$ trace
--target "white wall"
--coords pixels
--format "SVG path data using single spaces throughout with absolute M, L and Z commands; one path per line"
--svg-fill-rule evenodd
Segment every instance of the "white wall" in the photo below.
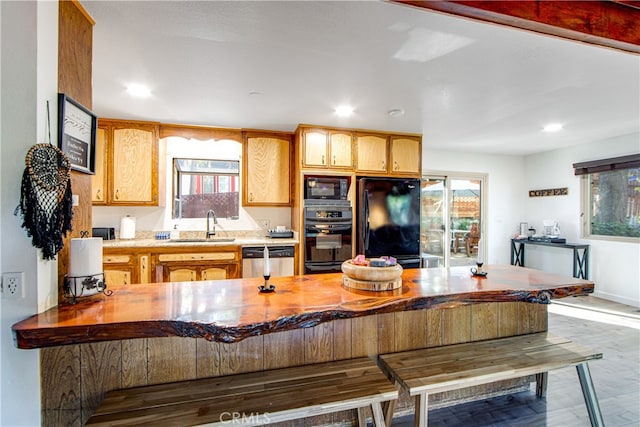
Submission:
M 640 134 L 634 133 L 582 145 L 529 156 L 525 160 L 525 180 L 529 189 L 538 189 L 568 187 L 570 193 L 566 196 L 560 196 L 525 198 L 524 203 L 527 215 L 524 219 L 541 232 L 542 220 L 550 218 L 559 220 L 561 233 L 570 242 L 587 243 L 591 245 L 590 267 L 590 278 L 596 282 L 595 295 L 618 302 L 640 307 L 640 247 L 639 243 L 616 242 L 597 239 L 583 239 L 581 233 L 581 219 L 582 209 L 580 193 L 580 178 L 574 175 L 572 163 L 621 156 L 640 152 Z M 540 269 L 572 275 L 572 251 L 528 246 L 526 250 L 525 265 Z
M 166 157 L 159 162 L 164 162 L 163 168 L 166 172 L 164 177 L 167 203 L 165 207 L 123 207 L 113 206 L 103 207 L 97 206 L 93 208 L 93 227 L 113 227 L 119 231 L 121 217 L 128 215 L 136 217 L 136 231 L 152 231 L 171 230 L 176 223 L 180 230 L 201 231 L 206 230 L 206 223 L 204 219 L 190 219 L 177 221 L 172 219 L 171 205 L 172 195 L 172 170 L 174 157 L 195 158 L 213 158 L 228 160 L 241 160 L 242 148 L 240 143 L 233 141 L 212 141 L 188 140 L 176 137 L 169 137 L 161 141 L 165 149 L 160 151 L 166 153 Z M 260 230 L 261 228 L 257 221 L 263 219 L 268 220 L 272 229 L 281 224 L 290 227 L 291 221 L 290 208 L 244 208 L 240 206 L 239 219 L 218 218 L 217 231 Z
M 498 264 L 510 264 L 510 240 L 517 231 L 520 223 L 523 219 L 525 211 L 522 201 L 525 190 L 524 179 L 524 159 L 520 156 L 491 155 L 483 154 L 472 154 L 461 152 L 452 152 L 424 149 L 422 158 L 423 174 L 437 173 L 437 171 L 487 174 L 488 178 L 486 183 L 485 194 L 488 206 L 485 211 L 486 216 L 483 233 L 486 240 L 487 250 L 485 257 L 487 263 Z
M 32 144 L 46 142 L 46 100 L 50 100 L 52 120 L 51 135 L 56 136 L 57 98 L 57 58 L 58 2 L 0 2 L 1 59 L 2 69 L 0 80 L 1 101 L 0 108 L 0 233 L 2 237 L 0 245 L 0 268 L 2 272 L 25 271 L 26 298 L 21 300 L 1 300 L 0 305 L 0 402 L 0 426 L 36 426 L 40 424 L 40 374 L 38 350 L 18 350 L 13 343 L 11 327 L 14 323 L 57 303 L 57 262 L 44 262 L 21 226 L 21 218 L 12 214 L 20 199 L 20 185 L 26 153 Z

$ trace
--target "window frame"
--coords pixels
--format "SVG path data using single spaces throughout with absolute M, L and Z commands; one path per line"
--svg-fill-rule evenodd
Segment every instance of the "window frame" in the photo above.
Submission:
M 237 186 L 238 200 L 238 211 L 235 216 L 230 217 L 233 218 L 238 218 L 240 214 L 241 206 L 241 164 L 240 160 L 235 160 L 215 158 L 206 158 L 208 159 L 193 157 L 172 157 L 171 161 L 172 167 L 172 187 L 171 202 L 171 219 L 175 221 L 202 219 L 206 218 L 206 216 L 198 217 L 192 217 L 186 218 L 182 216 L 181 208 L 176 209 L 175 206 L 179 201 L 180 193 L 179 192 L 182 188 L 180 182 L 182 175 L 218 176 L 233 176 L 237 177 L 236 188 Z M 178 163 L 181 160 L 195 160 L 231 163 L 237 163 L 237 173 L 230 174 L 232 173 L 184 172 L 179 170 Z M 179 210 L 180 216 L 176 216 L 177 211 Z
M 597 234 L 592 234 L 592 184 L 593 180 L 592 175 L 595 173 L 604 173 L 622 170 L 634 169 L 640 167 L 640 154 L 632 155 L 573 164 L 575 175 L 580 176 L 581 180 L 581 201 L 582 209 L 581 216 L 582 220 L 581 229 L 583 238 L 593 240 L 597 240 L 615 242 L 640 243 L 640 237 L 626 236 L 620 236 Z

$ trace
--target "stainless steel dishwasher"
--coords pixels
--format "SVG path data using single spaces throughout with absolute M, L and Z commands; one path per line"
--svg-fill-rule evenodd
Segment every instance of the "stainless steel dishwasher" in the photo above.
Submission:
M 294 273 L 294 246 L 268 246 L 271 272 L 271 277 L 286 276 L 292 276 Z M 242 247 L 243 271 L 242 277 L 262 277 L 264 269 L 264 247 Z

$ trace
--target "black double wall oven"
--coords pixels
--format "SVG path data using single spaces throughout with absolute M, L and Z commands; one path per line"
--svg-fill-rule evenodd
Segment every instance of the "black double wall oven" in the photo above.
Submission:
M 337 272 L 341 271 L 341 264 L 352 257 L 352 246 L 353 216 L 351 204 L 347 198 L 350 181 L 349 177 L 309 176 L 305 176 L 304 219 L 305 257 L 304 268 L 304 274 Z

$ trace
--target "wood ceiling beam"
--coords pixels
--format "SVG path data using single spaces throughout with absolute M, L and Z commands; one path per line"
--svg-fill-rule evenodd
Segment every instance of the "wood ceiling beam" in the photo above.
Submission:
M 548 0 L 510 1 L 456 1 L 444 0 L 434 1 L 390 0 L 392 2 L 498 24 L 615 49 L 640 55 L 640 1 L 627 0 L 555 1 Z

